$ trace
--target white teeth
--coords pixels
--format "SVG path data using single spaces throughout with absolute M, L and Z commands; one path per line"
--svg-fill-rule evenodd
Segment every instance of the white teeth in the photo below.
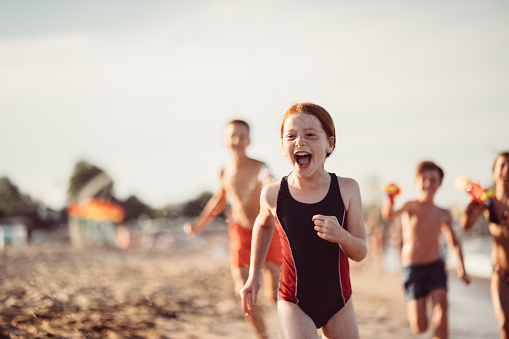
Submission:
M 305 152 L 298 152 L 294 154 L 297 156 L 305 156 L 310 154 L 306 152 Z

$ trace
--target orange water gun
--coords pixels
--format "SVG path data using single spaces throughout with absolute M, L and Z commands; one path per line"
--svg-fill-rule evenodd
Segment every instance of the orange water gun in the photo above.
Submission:
M 394 183 L 390 183 L 382 186 L 381 189 L 385 194 L 392 204 L 394 203 L 394 199 L 402 192 L 401 188 Z
M 488 204 L 492 203 L 490 199 L 494 196 L 493 190 L 484 188 L 477 183 L 465 177 L 462 176 L 457 178 L 455 183 L 457 188 L 462 191 L 464 191 L 470 194 L 472 200 L 477 202 L 481 204 Z

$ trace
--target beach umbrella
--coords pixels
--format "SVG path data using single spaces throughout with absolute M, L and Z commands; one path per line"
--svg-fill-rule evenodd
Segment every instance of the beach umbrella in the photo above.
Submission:
M 69 205 L 67 209 L 69 216 L 76 217 L 98 221 L 102 221 L 121 222 L 125 215 L 125 211 L 123 207 L 117 204 L 105 199 L 91 198 L 93 199 L 85 199 Z

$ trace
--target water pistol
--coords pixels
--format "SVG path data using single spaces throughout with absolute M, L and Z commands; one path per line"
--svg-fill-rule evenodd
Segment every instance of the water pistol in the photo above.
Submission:
M 395 197 L 399 195 L 402 191 L 401 188 L 394 183 L 389 183 L 391 184 L 384 185 L 381 187 L 382 193 L 383 191 L 390 201 L 392 205 L 394 202 Z
M 490 199 L 494 196 L 493 190 L 484 188 L 477 183 L 465 177 L 458 177 L 455 182 L 456 186 L 459 190 L 464 191 L 470 194 L 472 200 L 477 202 L 481 204 L 488 204 L 492 203 Z

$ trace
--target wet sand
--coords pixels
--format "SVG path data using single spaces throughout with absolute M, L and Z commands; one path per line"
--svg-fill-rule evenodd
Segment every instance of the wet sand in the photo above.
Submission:
M 13 338 L 247 338 L 254 338 L 240 311 L 230 276 L 226 232 L 216 232 L 190 239 L 182 238 L 162 248 L 122 250 L 101 247 L 78 249 L 61 242 L 28 245 L 25 249 L 4 248 L 0 253 L 0 337 Z M 355 304 L 361 338 L 430 338 L 429 333 L 419 336 L 411 334 L 407 323 L 404 296 L 402 292 L 399 273 L 378 272 L 367 261 L 351 265 Z M 450 297 L 451 338 L 497 338 L 496 324 L 491 309 L 488 286 L 485 279 L 476 279 L 473 285 L 464 290 L 452 283 Z M 279 338 L 276 308 L 262 299 L 261 303 L 267 314 L 269 331 L 272 338 Z

